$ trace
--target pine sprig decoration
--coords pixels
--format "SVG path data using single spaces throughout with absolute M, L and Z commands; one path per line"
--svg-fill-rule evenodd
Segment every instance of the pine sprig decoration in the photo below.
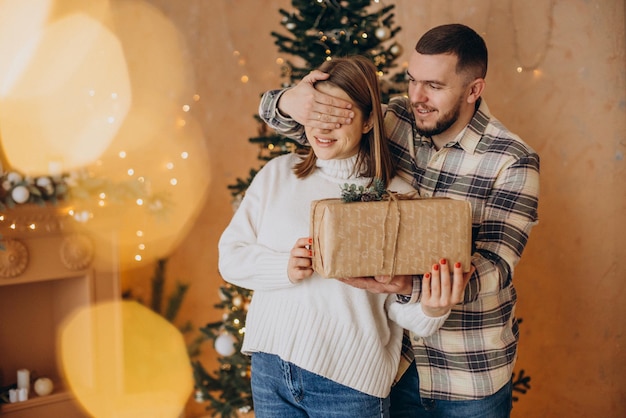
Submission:
M 388 194 L 384 184 L 381 179 L 375 178 L 371 186 L 367 187 L 362 186 L 358 186 L 355 184 L 351 184 L 345 183 L 341 188 L 341 198 L 344 203 L 354 202 L 359 202 L 380 201 Z

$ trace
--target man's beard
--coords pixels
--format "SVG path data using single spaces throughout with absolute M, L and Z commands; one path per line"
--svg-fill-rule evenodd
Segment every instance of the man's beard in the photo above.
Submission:
M 418 134 L 424 137 L 430 137 L 438 135 L 449 129 L 459 118 L 460 114 L 461 104 L 461 98 L 458 99 L 460 100 L 456 103 L 455 107 L 445 114 L 439 119 L 436 122 L 435 126 L 431 128 L 421 127 L 418 124 L 417 117 L 416 120 L 416 129 Z M 418 105 L 412 104 L 414 109 Z

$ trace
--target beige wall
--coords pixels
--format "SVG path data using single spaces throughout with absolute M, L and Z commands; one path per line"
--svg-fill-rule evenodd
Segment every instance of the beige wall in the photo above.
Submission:
M 468 24 L 484 35 L 490 51 L 490 65 L 485 96 L 494 114 L 538 151 L 541 157 L 540 224 L 535 228 L 515 278 L 519 294 L 518 315 L 523 318 L 518 366 L 532 377 L 532 389 L 514 405 L 514 417 L 626 417 L 626 363 L 623 334 L 626 310 L 624 301 L 626 214 L 625 161 L 626 137 L 625 6 L 623 0 L 451 0 L 447 1 L 397 0 L 384 3 L 396 5 L 396 23 L 403 28 L 396 38 L 405 46 L 404 62 L 418 37 L 431 26 L 456 21 Z M 280 70 L 275 61 L 279 56 L 269 32 L 280 29 L 278 7 L 291 8 L 288 0 L 150 0 L 178 26 L 187 40 L 197 78 L 203 127 L 211 154 L 209 198 L 195 226 L 169 260 L 168 276 L 193 282 L 181 314 L 199 326 L 222 315 L 213 308 L 221 280 L 217 270 L 217 239 L 231 217 L 230 195 L 226 186 L 258 165 L 255 148 L 247 139 L 256 135 L 257 126 L 254 120 L 260 92 L 281 86 Z M 209 342 L 203 348 L 208 369 L 213 369 L 216 356 Z M 135 272 L 129 280 L 139 287 L 152 270 Z M 198 416 L 203 409 L 191 404 L 187 415 Z M 516 72 L 520 65 L 539 71 Z M 242 75 L 250 76 L 247 85 L 239 82 Z

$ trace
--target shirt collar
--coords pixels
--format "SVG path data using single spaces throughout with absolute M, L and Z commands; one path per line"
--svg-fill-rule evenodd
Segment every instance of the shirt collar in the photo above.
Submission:
M 458 142 L 460 147 L 465 151 L 471 154 L 475 152 L 476 148 L 481 140 L 488 125 L 490 118 L 490 112 L 484 99 L 480 98 L 478 103 L 478 107 L 467 127 L 460 132 L 454 142 Z

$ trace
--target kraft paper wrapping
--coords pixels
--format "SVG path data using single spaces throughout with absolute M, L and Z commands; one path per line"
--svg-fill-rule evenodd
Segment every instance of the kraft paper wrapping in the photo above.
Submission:
M 311 235 L 313 239 L 313 269 L 325 278 L 356 277 L 387 275 L 422 274 L 430 271 L 433 264 L 443 257 L 452 263 L 460 261 L 465 271 L 469 271 L 471 260 L 471 207 L 469 202 L 444 198 L 429 198 L 406 200 L 393 199 L 387 201 L 359 202 L 344 203 L 341 199 L 328 199 L 311 202 Z

